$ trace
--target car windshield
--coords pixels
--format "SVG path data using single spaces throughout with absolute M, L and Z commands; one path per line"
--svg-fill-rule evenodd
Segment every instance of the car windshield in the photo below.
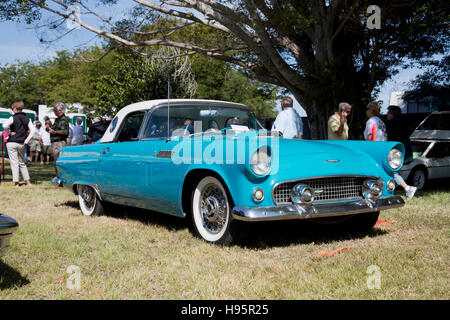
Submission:
M 144 138 L 161 137 L 167 137 L 168 133 L 171 137 L 178 136 L 183 136 L 201 133 L 226 133 L 227 129 L 242 130 L 257 130 L 264 129 L 252 111 L 244 109 L 231 107 L 201 106 L 177 106 L 171 108 L 168 115 L 168 107 L 160 107 L 152 113 L 150 120 L 144 133 Z
M 416 141 L 412 141 L 411 144 L 413 155 L 415 157 L 420 157 L 426 150 L 430 144 L 430 142 L 424 142 Z
M 446 113 L 442 113 L 444 114 L 432 114 L 416 129 L 419 130 L 450 130 L 450 114 Z

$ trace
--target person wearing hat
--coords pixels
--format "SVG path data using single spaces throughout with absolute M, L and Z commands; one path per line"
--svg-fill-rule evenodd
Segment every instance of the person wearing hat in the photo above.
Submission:
M 88 134 L 88 135 L 92 142 L 96 142 L 97 140 L 101 139 L 103 135 L 106 130 L 106 128 L 103 123 L 102 119 L 100 117 L 96 117 L 93 119 L 93 123 L 89 129 Z
M 30 141 L 30 145 L 31 163 L 33 163 L 33 157 L 37 163 L 39 160 L 39 155 L 41 152 L 41 147 L 39 141 L 39 135 L 42 124 L 38 119 L 34 124 L 36 128 L 35 132 Z

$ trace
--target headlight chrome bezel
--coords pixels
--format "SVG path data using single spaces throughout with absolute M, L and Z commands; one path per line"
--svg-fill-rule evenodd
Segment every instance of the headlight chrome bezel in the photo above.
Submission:
M 267 147 L 269 146 L 263 146 L 256 150 L 253 154 L 250 159 L 250 168 L 252 173 L 258 177 L 261 177 L 266 176 L 270 173 L 271 167 L 271 155 L 270 148 Z
M 398 170 L 401 166 L 403 162 L 403 158 L 402 153 L 399 149 L 395 148 L 392 148 L 388 154 L 387 159 L 387 163 L 389 167 L 393 170 Z

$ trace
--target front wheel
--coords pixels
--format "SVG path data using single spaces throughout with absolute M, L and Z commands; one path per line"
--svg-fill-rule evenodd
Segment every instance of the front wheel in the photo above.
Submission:
M 103 214 L 103 206 L 97 194 L 94 189 L 90 186 L 86 185 L 77 185 L 77 189 L 80 208 L 84 216 L 94 216 Z
M 219 180 L 211 176 L 202 178 L 193 191 L 191 204 L 193 224 L 197 235 L 208 242 L 221 245 L 228 245 L 232 243 L 233 238 L 230 232 L 231 216 L 231 209 L 230 200 L 224 187 Z
M 420 190 L 424 188 L 426 181 L 426 173 L 421 169 L 414 169 L 412 173 L 411 174 L 411 184 L 416 187 L 417 187 L 418 190 Z

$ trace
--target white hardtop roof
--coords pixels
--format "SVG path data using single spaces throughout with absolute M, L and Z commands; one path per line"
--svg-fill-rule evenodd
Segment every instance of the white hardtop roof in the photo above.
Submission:
M 223 106 L 244 108 L 251 110 L 248 106 L 238 103 L 228 102 L 216 100 L 194 99 L 169 99 L 171 100 L 163 99 L 153 100 L 143 101 L 131 104 L 120 109 L 116 116 L 121 116 L 128 113 L 141 110 L 147 110 L 154 107 L 161 105 L 167 105 L 169 101 L 170 107 L 176 107 L 181 105 L 185 106 L 186 104 L 195 105 L 209 105 L 213 104 Z
M 160 99 L 158 100 L 153 100 L 143 101 L 131 104 L 124 107 L 117 112 L 116 117 L 119 124 L 124 117 L 128 114 L 132 112 L 144 110 L 148 110 L 158 106 L 167 106 L 169 102 L 170 108 L 174 107 L 190 105 L 199 105 L 197 106 L 207 105 L 225 107 L 229 107 L 242 108 L 250 111 L 251 109 L 247 106 L 243 104 L 237 103 L 214 100 L 196 99 Z M 111 142 L 114 138 L 116 132 L 120 126 L 116 126 L 112 131 L 110 130 L 112 122 L 108 127 L 100 142 Z

